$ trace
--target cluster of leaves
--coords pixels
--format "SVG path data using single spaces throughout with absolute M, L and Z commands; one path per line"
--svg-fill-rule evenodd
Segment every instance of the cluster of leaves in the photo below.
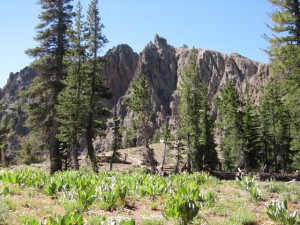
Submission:
M 127 198 L 132 197 L 150 198 L 154 200 L 159 197 L 165 200 L 165 206 L 164 213 L 166 218 L 171 219 L 175 218 L 185 223 L 193 219 L 197 214 L 200 208 L 213 203 L 217 197 L 211 190 L 204 193 L 201 192 L 201 186 L 212 178 L 206 174 L 183 174 L 170 176 L 166 178 L 143 174 L 117 174 L 110 172 L 104 172 L 96 174 L 82 171 L 71 171 L 59 172 L 49 176 L 38 170 L 28 170 L 8 171 L 0 172 L 0 181 L 13 183 L 28 188 L 33 188 L 45 194 L 57 199 L 62 203 L 74 203 L 81 212 L 85 211 L 92 205 L 97 205 L 104 209 L 109 211 L 124 207 L 127 203 Z M 65 217 L 55 219 L 51 218 L 51 221 L 60 221 Z M 65 219 L 70 218 L 67 215 Z
M 192 221 L 194 217 L 198 214 L 200 208 L 207 204 L 209 205 L 215 202 L 216 196 L 215 192 L 210 191 L 205 192 L 207 193 L 201 193 L 198 185 L 194 183 L 186 186 L 180 185 L 174 193 L 170 195 L 166 198 L 165 204 L 164 215 L 167 219 L 174 218 L 178 220 L 180 224 L 188 224 L 188 222 Z
M 287 225 L 292 225 L 297 224 L 296 217 L 297 219 L 298 213 L 297 211 L 290 213 L 288 212 L 287 201 L 282 202 L 274 201 L 273 202 L 267 205 L 266 207 L 266 211 L 271 220 L 275 222 L 279 222 L 284 224 Z
M 243 188 L 249 191 L 251 198 L 257 201 L 261 200 L 262 198 L 262 193 L 258 186 L 256 185 L 255 180 L 254 178 L 251 178 L 247 176 L 244 176 L 241 181 L 238 182 L 238 185 Z

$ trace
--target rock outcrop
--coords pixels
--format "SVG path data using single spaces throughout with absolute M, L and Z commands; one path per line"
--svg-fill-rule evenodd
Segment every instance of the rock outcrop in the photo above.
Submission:
M 1 93 L 0 103 L 4 109 L 0 114 L 1 118 L 4 112 L 8 115 L 8 119 L 14 118 L 14 130 L 16 135 L 26 135 L 28 132 L 24 125 L 24 123 L 26 116 L 22 109 L 23 104 L 26 100 L 21 99 L 19 96 L 19 92 L 27 88 L 33 79 L 37 74 L 36 70 L 31 68 L 27 67 L 19 72 L 15 73 L 11 73 L 8 80 Z
M 175 48 L 167 44 L 165 39 L 156 35 L 154 43 L 150 42 L 140 54 L 138 60 L 138 65 L 133 77 L 133 83 L 141 74 L 145 74 L 148 78 L 151 94 L 152 108 L 156 115 L 153 125 L 153 132 L 161 127 L 167 116 L 170 116 L 170 125 L 173 132 L 178 129 L 179 119 L 177 108 L 179 102 L 178 89 L 184 69 L 188 62 L 189 56 L 191 49 L 183 48 Z M 238 54 L 232 54 L 228 55 L 205 49 L 198 49 L 198 64 L 200 68 L 199 74 L 208 84 L 209 97 L 211 101 L 217 97 L 228 79 L 232 79 L 237 87 L 240 96 L 244 96 L 248 94 L 252 97 L 254 102 L 258 103 L 259 98 L 263 85 L 268 81 L 269 68 L 268 64 L 256 62 L 246 58 Z M 116 106 L 117 114 L 121 122 L 125 126 L 129 126 L 134 114 L 127 109 L 123 102 L 124 98 L 129 98 L 132 92 L 130 85 L 124 96 L 120 98 Z M 107 149 L 112 141 L 112 128 L 109 126 L 106 137 L 101 140 L 99 144 L 103 149 Z M 213 106 L 212 113 L 215 120 L 217 116 L 217 108 Z
M 178 101 L 179 100 L 178 91 L 182 74 L 188 61 L 191 49 L 185 48 L 175 48 L 169 45 L 165 39 L 156 35 L 154 42 L 148 43 L 143 51 L 139 54 L 135 53 L 128 45 L 120 45 L 108 51 L 106 55 L 107 62 L 104 68 L 104 72 L 108 86 L 112 89 L 115 97 L 111 100 L 104 103 L 111 109 L 115 109 L 120 120 L 124 126 L 128 126 L 134 115 L 123 103 L 125 98 L 131 97 L 132 91 L 131 84 L 142 74 L 146 75 L 149 82 L 152 104 L 152 108 L 156 115 L 153 121 L 153 132 L 161 127 L 167 116 L 170 116 L 170 126 L 174 133 L 178 128 L 179 116 L 177 111 Z M 256 62 L 246 58 L 238 54 L 231 54 L 227 55 L 218 52 L 205 49 L 198 49 L 198 63 L 201 69 L 198 74 L 208 83 L 209 96 L 211 100 L 215 99 L 219 94 L 228 79 L 232 79 L 237 87 L 238 91 L 241 96 L 247 93 L 252 97 L 254 102 L 258 103 L 262 87 L 268 81 L 269 68 L 268 64 Z M 19 73 L 11 74 L 7 84 L 0 93 L 0 103 L 4 105 L 5 111 L 22 103 L 18 97 L 18 91 L 26 88 L 31 81 L 37 74 L 35 70 L 26 68 Z M 103 150 L 110 146 L 112 138 L 111 118 L 108 122 L 107 136 L 95 142 Z M 212 107 L 212 115 L 217 118 L 217 107 Z
M 110 101 L 106 102 L 108 107 L 111 108 L 117 103 L 118 99 L 124 95 L 128 88 L 133 78 L 133 76 L 137 68 L 138 64 L 138 58 L 139 58 L 138 54 L 133 51 L 128 45 L 122 44 L 110 50 L 106 54 L 107 62 L 104 69 L 104 72 L 107 84 L 111 89 L 114 95 Z

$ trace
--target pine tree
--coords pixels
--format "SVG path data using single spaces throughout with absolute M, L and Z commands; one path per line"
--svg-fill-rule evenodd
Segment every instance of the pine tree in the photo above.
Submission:
M 120 153 L 117 151 L 122 148 L 122 136 L 120 130 L 120 121 L 117 117 L 116 111 L 116 107 L 114 111 L 113 124 L 114 124 L 113 129 L 113 133 L 114 137 L 112 147 L 112 151 L 113 151 L 110 162 L 110 170 L 112 170 L 113 164 L 114 161 L 115 163 L 116 157 L 120 156 Z
M 86 40 L 88 46 L 87 65 L 87 76 L 85 77 L 84 92 L 88 102 L 87 109 L 88 107 L 87 119 L 86 134 L 87 148 L 88 154 L 91 160 L 94 171 L 97 172 L 98 170 L 93 142 L 93 139 L 98 135 L 103 135 L 103 132 L 106 128 L 104 117 L 108 116 L 110 112 L 107 108 L 103 107 L 102 102 L 104 99 L 108 99 L 112 97 L 112 93 L 111 92 L 104 82 L 103 67 L 105 60 L 99 56 L 99 53 L 103 47 L 107 42 L 106 37 L 102 33 L 103 25 L 100 21 L 100 15 L 98 7 L 98 0 L 92 0 L 89 6 L 87 17 L 87 30 L 88 34 Z
M 238 93 L 234 84 L 232 80 L 228 80 L 221 92 L 221 96 L 217 101 L 218 112 L 219 116 L 218 127 L 220 131 L 221 139 L 221 149 L 223 158 L 223 162 L 225 169 L 231 171 L 237 167 L 241 167 L 242 161 L 244 157 L 242 150 L 241 125 L 241 114 L 240 107 L 241 109 L 241 104 Z
M 66 77 L 66 69 L 63 61 L 68 45 L 67 27 L 72 24 L 72 7 L 69 3 L 73 0 L 38 0 L 43 10 L 39 17 L 41 23 L 36 27 L 37 31 L 37 35 L 34 39 L 38 42 L 38 46 L 32 49 L 27 50 L 26 53 L 30 56 L 36 58 L 36 61 L 31 66 L 37 68 L 40 74 L 33 82 L 29 89 L 23 93 L 23 97 L 26 97 L 30 99 L 27 109 L 29 117 L 27 123 L 31 127 L 37 130 L 42 129 L 48 134 L 47 140 L 50 156 L 51 167 L 50 168 L 50 174 L 62 169 L 62 164 L 60 150 L 60 143 L 57 137 L 60 124 L 56 119 L 57 113 L 55 107 L 57 103 L 58 94 L 62 91 L 63 87 L 61 80 Z
M 156 161 L 154 155 L 153 149 L 150 148 L 151 128 L 152 118 L 154 114 L 151 103 L 150 94 L 147 77 L 142 73 L 139 78 L 132 84 L 133 90 L 133 95 L 126 99 L 125 103 L 132 111 L 136 113 L 136 117 L 132 121 L 132 126 L 136 128 L 138 134 L 139 134 L 146 151 L 145 160 L 149 162 L 152 172 L 155 173 L 156 169 Z
M 268 169 L 271 165 L 274 169 L 278 173 L 280 168 L 286 170 L 290 167 L 292 159 L 292 154 L 290 150 L 290 117 L 287 110 L 286 110 L 280 94 L 279 84 L 273 81 L 271 81 L 264 90 L 264 92 L 260 100 L 260 122 L 261 126 L 260 129 L 261 137 L 263 141 L 264 145 L 264 161 L 268 163 L 266 166 Z
M 166 162 L 166 157 L 168 145 L 168 141 L 169 141 L 171 135 L 169 127 L 169 117 L 167 117 L 166 120 L 167 121 L 163 124 L 162 129 L 161 137 L 163 138 L 164 142 L 164 146 L 163 157 L 161 167 L 163 168 Z
M 261 163 L 262 156 L 261 155 L 261 150 L 260 152 L 261 147 L 259 137 L 259 122 L 249 95 L 244 100 L 244 104 L 242 114 L 242 126 L 241 130 L 242 134 L 244 158 L 244 168 L 245 168 L 247 172 L 258 169 Z
M 7 115 L 8 114 L 4 114 L 1 119 L 0 122 L 0 163 L 4 163 L 5 167 L 9 165 L 9 161 L 7 149 L 9 142 L 14 134 L 15 133 L 13 130 L 14 122 L 13 118 L 9 119 Z
M 83 84 L 85 77 L 85 70 L 86 46 L 83 41 L 84 41 L 85 30 L 83 22 L 82 9 L 81 3 L 78 2 L 76 9 L 75 27 L 69 30 L 70 38 L 70 47 L 68 50 L 64 61 L 67 68 L 67 77 L 62 82 L 65 86 L 64 90 L 58 95 L 58 105 L 56 106 L 58 121 L 61 123 L 60 130 L 58 137 L 60 141 L 68 143 L 70 149 L 70 153 L 72 160 L 73 168 L 77 170 L 79 169 L 78 159 L 77 154 L 78 154 L 79 138 L 82 137 L 84 124 L 84 114 L 85 104 L 82 94 Z
M 273 37 L 266 37 L 270 44 L 268 51 L 271 61 L 271 76 L 276 80 L 280 82 L 280 96 L 285 99 L 284 104 L 288 114 L 289 121 L 285 121 L 286 123 L 290 123 L 290 133 L 289 131 L 290 139 L 290 152 L 293 156 L 293 167 L 296 169 L 300 169 L 300 134 L 300 115 L 299 111 L 300 99 L 300 48 L 300 4 L 299 0 L 269 0 L 269 2 L 275 6 L 275 10 L 271 14 L 271 18 L 273 22 L 273 25 L 268 27 L 274 32 Z
M 180 132 L 187 142 L 188 151 L 187 154 L 187 163 L 188 171 L 193 171 L 193 164 L 199 170 L 203 165 L 202 159 L 203 157 L 203 149 L 200 148 L 201 119 L 201 115 L 203 96 L 202 85 L 203 87 L 203 82 L 200 78 L 199 73 L 200 69 L 197 63 L 197 55 L 198 51 L 195 49 L 191 49 L 188 65 L 185 67 L 180 86 L 180 98 L 179 111 L 181 119 L 180 122 Z
M 202 148 L 204 153 L 203 157 L 204 157 L 203 163 L 205 164 L 209 164 L 212 168 L 216 168 L 220 163 L 216 149 L 216 146 L 214 138 L 214 126 L 212 118 L 210 114 L 211 109 L 210 108 L 208 100 L 208 94 L 206 94 L 203 102 L 203 106 L 201 120 L 201 128 L 202 126 L 200 139 L 201 145 L 201 150 Z M 205 93 L 209 93 L 206 90 Z

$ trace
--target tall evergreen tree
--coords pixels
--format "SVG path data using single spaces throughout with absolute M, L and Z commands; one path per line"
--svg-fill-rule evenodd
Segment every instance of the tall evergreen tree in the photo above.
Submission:
M 221 92 L 221 96 L 217 101 L 218 112 L 220 121 L 218 121 L 218 126 L 220 130 L 221 138 L 221 149 L 223 158 L 223 162 L 225 169 L 230 171 L 238 167 L 242 167 L 242 162 L 244 155 L 242 151 L 241 122 L 241 101 L 239 100 L 239 96 L 235 86 L 232 80 L 228 80 Z
M 67 67 L 67 77 L 61 82 L 65 85 L 65 89 L 58 96 L 59 103 L 56 107 L 58 116 L 58 121 L 61 123 L 60 130 L 58 137 L 60 141 L 68 143 L 73 166 L 74 169 L 79 169 L 78 159 L 77 154 L 78 154 L 79 138 L 83 135 L 84 117 L 84 110 L 86 107 L 82 94 L 83 87 L 83 83 L 85 79 L 85 70 L 86 46 L 84 42 L 85 29 L 84 26 L 82 12 L 82 7 L 79 1 L 76 8 L 75 27 L 69 30 L 70 38 L 70 47 L 67 52 L 64 63 Z
M 242 126 L 241 130 L 242 134 L 243 146 L 242 144 L 244 155 L 244 168 L 245 168 L 247 172 L 258 169 L 261 164 L 262 155 L 260 150 L 261 148 L 259 136 L 259 123 L 258 118 L 255 112 L 253 105 L 251 101 L 250 96 L 247 96 L 244 100 L 243 104 L 242 119 L 241 124 L 242 122 Z
M 300 115 L 299 111 L 300 101 L 300 36 L 300 4 L 299 0 L 269 0 L 269 2 L 275 6 L 275 10 L 271 14 L 271 18 L 273 22 L 272 26 L 269 26 L 273 33 L 273 37 L 266 37 L 270 44 L 268 51 L 271 61 L 271 76 L 276 80 L 280 82 L 280 96 L 285 99 L 284 104 L 289 116 L 287 118 L 290 122 L 290 138 L 290 151 L 293 156 L 293 167 L 300 170 L 300 125 Z
M 181 82 L 179 112 L 181 117 L 180 126 L 180 132 L 187 142 L 188 149 L 187 166 L 189 171 L 193 170 L 193 166 L 197 170 L 201 170 L 204 164 L 208 163 L 214 166 L 218 162 L 214 143 L 212 121 L 210 117 L 210 109 L 209 105 L 207 85 L 203 79 L 201 79 L 201 69 L 197 62 L 198 51 L 196 49 L 192 49 L 190 53 L 189 61 L 186 67 L 185 67 Z M 190 165 L 190 157 L 192 163 Z
M 167 153 L 168 143 L 169 140 L 171 135 L 169 127 L 169 117 L 167 117 L 165 122 L 162 127 L 162 131 L 161 136 L 163 138 L 164 142 L 164 147 L 162 163 L 161 165 L 162 167 L 163 168 L 166 162 L 166 157 Z
M 9 120 L 7 114 L 4 114 L 1 119 L 0 122 L 0 163 L 4 163 L 5 166 L 8 166 L 9 164 L 8 154 L 7 150 L 9 142 L 14 134 L 15 132 L 13 131 L 14 121 L 12 118 L 10 119 Z
M 184 71 L 180 85 L 180 97 L 179 112 L 181 117 L 180 126 L 180 132 L 187 142 L 188 151 L 187 154 L 187 166 L 189 171 L 193 170 L 194 165 L 198 169 L 202 167 L 203 163 L 202 161 L 203 153 L 202 149 L 200 149 L 200 139 L 201 127 L 200 123 L 201 119 L 201 112 L 202 108 L 203 94 L 202 90 L 203 82 L 200 78 L 199 74 L 200 70 L 199 66 L 197 64 L 197 55 L 198 51 L 196 49 L 192 49 L 190 53 L 189 61 Z
M 260 125 L 261 123 L 260 131 L 263 142 L 264 155 L 267 168 L 272 167 L 277 173 L 281 169 L 287 170 L 291 163 L 292 155 L 290 149 L 290 120 L 288 112 L 285 108 L 284 104 L 281 97 L 280 92 L 279 84 L 275 82 L 271 81 L 265 89 L 263 94 L 260 100 Z
M 113 124 L 113 135 L 112 152 L 113 150 L 110 162 L 110 170 L 112 170 L 113 165 L 114 161 L 115 163 L 116 157 L 120 156 L 120 153 L 117 151 L 122 148 L 122 136 L 120 130 L 120 121 L 117 117 L 116 111 L 116 107 L 114 111 Z
M 204 153 L 203 157 L 204 157 L 203 163 L 205 164 L 209 164 L 212 168 L 216 168 L 220 163 L 216 149 L 216 144 L 214 138 L 214 126 L 212 118 L 210 114 L 211 109 L 209 104 L 208 97 L 208 93 L 206 87 L 204 93 L 203 106 L 201 120 L 201 134 L 200 138 L 201 146 L 201 150 L 202 148 Z
M 112 94 L 108 87 L 104 84 L 103 67 L 105 60 L 99 56 L 99 53 L 102 49 L 104 45 L 108 42 L 106 38 L 102 33 L 103 25 L 100 21 L 100 13 L 98 7 L 98 0 L 92 0 L 89 6 L 87 17 L 87 30 L 88 34 L 86 40 L 88 46 L 87 65 L 87 76 L 85 77 L 84 92 L 88 102 L 87 108 L 88 108 L 87 118 L 86 133 L 87 148 L 88 154 L 92 162 L 93 168 L 96 173 L 98 170 L 93 143 L 93 141 L 97 134 L 102 136 L 106 126 L 104 118 L 110 114 L 109 110 L 102 105 L 102 100 L 111 98 Z
M 127 98 L 125 104 L 133 111 L 138 115 L 132 120 L 132 126 L 136 128 L 142 142 L 145 148 L 146 152 L 145 156 L 145 160 L 149 162 L 152 172 L 155 173 L 156 169 L 156 161 L 154 155 L 153 149 L 150 148 L 151 128 L 152 118 L 154 114 L 152 107 L 150 96 L 150 92 L 147 77 L 142 73 L 139 78 L 133 84 L 133 95 L 129 98 Z
M 66 69 L 63 61 L 68 45 L 67 27 L 72 24 L 72 7 L 69 3 L 73 0 L 38 0 L 43 10 L 39 17 L 41 23 L 36 27 L 37 31 L 37 35 L 34 39 L 38 42 L 38 46 L 32 49 L 27 50 L 26 53 L 30 56 L 36 58 L 36 61 L 31 65 L 39 70 L 40 74 L 33 82 L 29 89 L 22 94 L 30 99 L 30 101 L 27 108 L 29 117 L 28 124 L 36 129 L 44 129 L 47 134 L 47 142 L 49 149 L 51 166 L 50 171 L 51 174 L 62 169 L 62 164 L 60 150 L 60 143 L 57 137 L 60 124 L 56 119 L 57 113 L 55 107 L 58 100 L 57 98 L 63 87 L 61 80 L 66 77 Z

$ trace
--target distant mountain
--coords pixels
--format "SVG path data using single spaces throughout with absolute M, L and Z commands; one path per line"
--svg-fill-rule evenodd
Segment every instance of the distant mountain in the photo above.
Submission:
M 119 45 L 105 53 L 108 60 L 104 70 L 108 86 L 110 86 L 114 93 L 114 98 L 104 103 L 111 109 L 116 108 L 117 115 L 120 119 L 123 125 L 128 126 L 134 115 L 123 103 L 125 97 L 130 96 L 132 89 L 130 84 L 140 76 L 140 74 L 144 74 L 148 77 L 151 93 L 152 107 L 156 115 L 153 127 L 153 135 L 156 129 L 160 129 L 166 117 L 170 115 L 170 125 L 173 132 L 178 129 L 178 122 L 179 118 L 177 109 L 178 103 L 178 89 L 184 68 L 188 61 L 191 49 L 185 48 L 175 48 L 169 45 L 165 39 L 156 35 L 154 43 L 150 42 L 140 54 L 135 53 L 128 45 Z M 262 87 L 268 79 L 269 73 L 269 65 L 253 61 L 235 53 L 229 55 L 205 49 L 198 49 L 198 62 L 201 66 L 200 76 L 208 82 L 209 95 L 211 100 L 217 97 L 221 89 L 228 79 L 233 79 L 240 95 L 246 94 L 246 88 L 255 102 L 258 102 Z M 0 92 L 0 102 L 4 107 L 4 111 L 8 112 L 11 116 L 15 118 L 15 129 L 18 134 L 25 134 L 28 132 L 23 126 L 25 115 L 20 108 L 26 100 L 20 100 L 18 96 L 19 91 L 27 88 L 34 77 L 39 73 L 33 69 L 26 67 L 18 73 L 11 73 L 7 83 L 4 88 Z M 100 139 L 96 139 L 95 144 L 102 150 L 107 149 L 112 140 L 111 119 L 108 123 L 107 135 Z M 212 112 L 213 117 L 217 118 L 217 109 L 213 107 Z M 3 113 L 4 112 L 0 112 L 0 117 Z

